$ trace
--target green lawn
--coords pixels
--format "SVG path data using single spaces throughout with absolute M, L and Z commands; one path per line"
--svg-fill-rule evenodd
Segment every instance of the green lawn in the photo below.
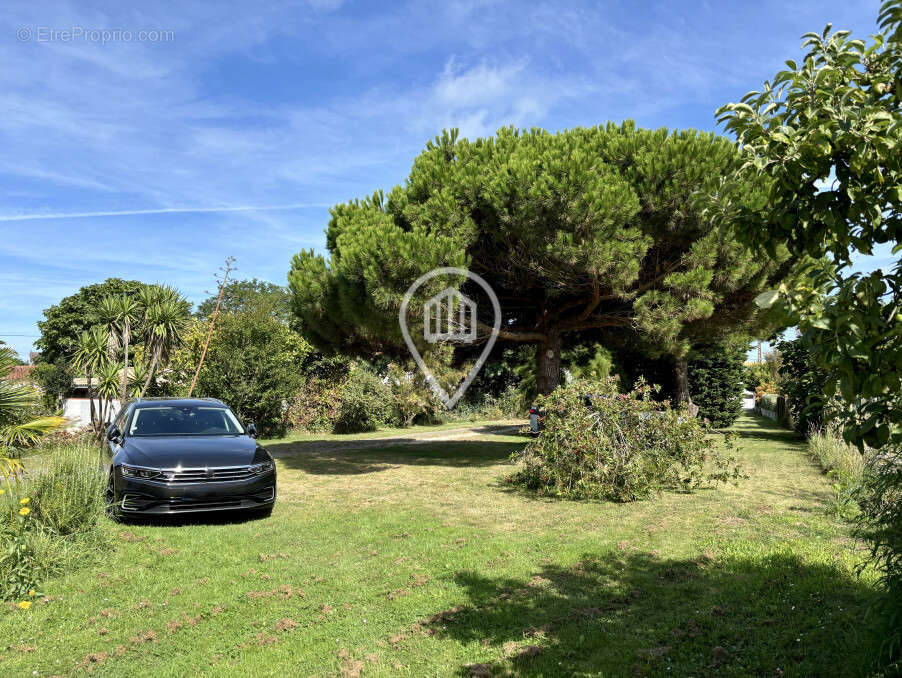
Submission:
M 854 574 L 865 553 L 844 524 L 829 516 L 830 484 L 804 454 L 804 445 L 768 420 L 746 417 L 736 427 L 743 437 L 741 455 L 749 478 L 740 485 L 622 505 L 541 500 L 507 489 L 501 479 L 510 469 L 509 454 L 525 443 L 523 437 L 486 432 L 478 437 L 339 451 L 306 439 L 268 442 L 279 458 L 280 499 L 271 519 L 193 521 L 181 524 L 116 525 L 117 546 L 102 562 L 43 585 L 46 600 L 25 611 L 10 606 L 0 611 L 0 676 L 88 673 L 105 676 L 305 676 L 358 675 L 447 676 L 532 675 L 555 676 L 860 676 L 872 645 L 863 615 L 874 596 L 871 573 Z

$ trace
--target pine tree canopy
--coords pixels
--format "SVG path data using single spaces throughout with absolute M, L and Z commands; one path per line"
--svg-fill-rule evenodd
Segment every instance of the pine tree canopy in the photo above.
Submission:
M 711 197 L 764 201 L 766 179 L 736 179 L 744 158 L 733 142 L 709 133 L 642 129 L 630 122 L 556 132 L 501 128 L 494 137 L 470 141 L 449 130 L 433 140 L 415 160 L 408 179 L 391 191 L 333 207 L 327 231 L 328 259 L 309 250 L 294 256 L 289 277 L 294 309 L 312 343 L 346 353 L 405 352 L 397 318 L 402 297 L 415 278 L 439 266 L 456 266 L 478 273 L 493 287 L 501 302 L 503 318 L 499 340 L 537 343 L 540 392 L 556 386 L 562 341 L 590 331 L 603 341 L 605 332 L 631 333 L 658 352 L 684 357 L 694 341 L 744 328 L 752 321 L 755 297 L 791 271 L 785 249 L 771 257 L 754 254 L 738 242 L 728 227 L 716 227 L 710 214 Z

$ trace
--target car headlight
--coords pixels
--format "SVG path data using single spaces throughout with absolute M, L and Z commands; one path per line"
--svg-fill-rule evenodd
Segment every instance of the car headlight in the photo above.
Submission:
M 274 464 L 270 461 L 260 463 L 251 465 L 249 468 L 250 472 L 254 474 L 260 474 L 268 472 L 274 470 Z
M 163 474 L 161 470 L 145 468 L 133 467 L 122 465 L 120 468 L 123 476 L 132 478 L 151 479 L 161 477 Z

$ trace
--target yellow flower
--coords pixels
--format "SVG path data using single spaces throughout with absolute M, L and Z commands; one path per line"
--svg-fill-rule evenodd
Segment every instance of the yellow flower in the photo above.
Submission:
M 4 494 L 5 492 L 5 490 L 1 489 L 0 490 L 0 495 Z
M 28 610 L 31 606 L 33 602 L 25 600 L 27 601 L 22 601 L 17 604 L 18 607 L 24 610 Z
M 19 514 L 22 516 L 26 516 L 30 513 L 30 509 L 26 507 L 24 507 L 19 510 Z
M 20 500 L 20 505 L 25 505 L 29 503 L 30 502 L 30 498 L 29 497 L 25 497 Z
M 35 595 L 35 591 L 36 590 L 33 589 L 29 590 L 28 594 L 30 597 L 34 597 Z

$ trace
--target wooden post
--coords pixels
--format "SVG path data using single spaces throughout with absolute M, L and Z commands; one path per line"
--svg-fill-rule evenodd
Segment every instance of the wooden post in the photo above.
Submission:
M 226 258 L 223 278 L 220 287 L 216 306 L 212 317 L 200 360 L 193 378 L 189 392 L 188 397 L 192 396 L 208 347 L 219 311 L 225 287 L 229 273 L 232 269 L 232 265 L 235 260 L 232 256 Z

